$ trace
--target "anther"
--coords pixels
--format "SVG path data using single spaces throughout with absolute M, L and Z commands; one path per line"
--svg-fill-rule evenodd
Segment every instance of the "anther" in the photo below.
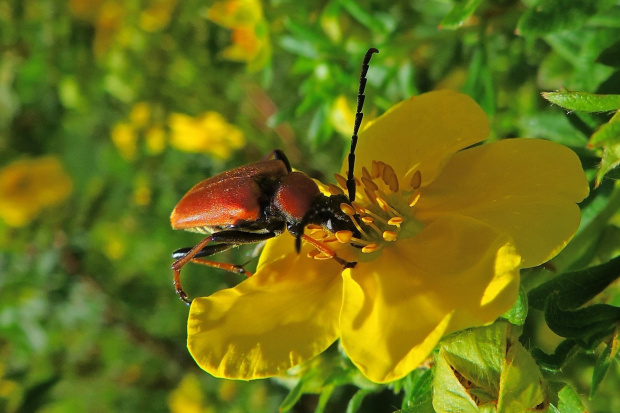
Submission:
M 376 203 L 376 198 L 377 198 L 373 191 L 368 190 L 368 188 L 364 187 L 364 192 L 370 202 Z
M 395 241 L 397 238 L 397 233 L 393 231 L 385 230 L 382 235 L 384 240 L 387 241 Z
M 344 230 L 335 233 L 336 238 L 339 242 L 344 244 L 349 243 L 353 235 L 352 231 Z
M 309 230 L 322 230 L 323 228 L 322 226 L 314 224 L 309 224 L 305 227 Z
M 410 184 L 413 190 L 418 189 L 421 185 L 421 174 L 419 170 L 417 170 L 413 175 L 411 179 L 411 180 Z
M 362 168 L 362 176 L 363 174 L 362 181 L 365 178 L 369 180 L 371 180 L 372 179 L 368 170 L 365 166 L 363 167 Z
M 374 224 L 374 220 L 373 218 L 368 216 L 365 216 L 361 218 L 365 225 L 366 225 L 372 228 L 377 234 L 381 236 L 382 235 L 382 231 Z
M 379 189 L 379 187 L 369 178 L 363 177 L 361 179 L 363 184 L 365 185 L 363 186 L 371 191 L 375 191 Z
M 389 219 L 387 223 L 390 225 L 398 227 L 403 223 L 404 219 L 401 217 L 393 217 Z
M 379 166 L 378 162 L 373 160 L 372 163 L 371 171 L 371 175 L 372 179 L 374 179 L 378 178 L 381 174 L 380 169 L 379 171 Z
M 344 194 L 344 191 L 339 187 L 334 184 L 330 183 L 329 186 L 329 191 L 331 195 L 340 195 Z
M 390 165 L 386 165 L 383 169 L 382 176 L 381 176 L 384 183 L 389 187 L 392 192 L 398 192 L 399 186 L 398 177 L 393 169 Z
M 350 205 L 345 203 L 341 203 L 340 207 L 342 211 L 342 212 L 351 217 L 355 215 L 356 212 L 354 208 Z
M 396 216 L 401 216 L 400 213 L 390 206 L 383 198 L 379 197 L 376 198 L 377 203 L 381 209 L 385 212 L 389 212 Z
M 346 189 L 347 188 L 346 183 L 346 178 L 343 176 L 337 173 L 335 173 L 334 176 L 338 184 L 342 189 Z
M 420 198 L 421 194 L 419 192 L 415 192 L 409 197 L 408 201 L 408 205 L 411 207 L 415 206 Z
M 362 250 L 363 253 L 371 253 L 376 251 L 380 248 L 379 247 L 376 243 L 372 243 L 363 247 Z

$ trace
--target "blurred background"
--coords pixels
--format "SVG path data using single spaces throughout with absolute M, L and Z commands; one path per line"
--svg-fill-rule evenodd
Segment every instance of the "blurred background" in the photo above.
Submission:
M 142 0 L 5 0 L 0 3 L 0 412 L 275 412 L 289 393 L 290 384 L 271 380 L 244 382 L 217 380 L 197 368 L 185 346 L 188 308 L 178 299 L 172 286 L 171 251 L 196 244 L 202 236 L 171 230 L 168 216 L 178 201 L 194 184 L 219 172 L 258 160 L 274 148 L 284 149 L 294 167 L 328 183 L 346 155 L 352 129 L 361 60 L 369 46 L 381 50 L 372 60 L 366 92 L 366 119 L 376 117 L 398 101 L 433 89 L 450 88 L 473 96 L 492 119 L 492 139 L 524 136 L 550 139 L 575 149 L 592 179 L 605 150 L 612 154 L 620 140 L 605 147 L 587 148 L 589 136 L 610 118 L 610 114 L 569 114 L 541 98 L 540 92 L 560 89 L 604 93 L 620 93 L 620 1 L 575 1 L 568 7 L 560 0 L 396 0 L 327 0 L 308 2 L 281 0 Z M 614 176 L 602 178 L 588 221 L 597 225 L 558 265 L 566 269 L 604 261 L 618 254 L 620 236 Z M 210 268 L 188 265 L 183 274 L 184 286 L 191 296 L 205 295 L 239 282 L 242 278 Z M 401 387 L 379 386 L 357 406 L 361 412 L 397 411 L 402 401 Z M 589 407 L 593 412 L 618 410 L 618 367 L 616 362 Z M 584 353 L 565 373 L 581 394 L 588 394 L 595 357 Z M 333 392 L 324 411 L 343 412 L 357 388 L 351 383 Z M 220 254 L 222 261 L 256 265 L 256 249 L 248 247 Z M 309 393 L 284 405 L 296 412 L 314 412 L 320 398 Z M 608 158 L 609 170 L 618 162 Z

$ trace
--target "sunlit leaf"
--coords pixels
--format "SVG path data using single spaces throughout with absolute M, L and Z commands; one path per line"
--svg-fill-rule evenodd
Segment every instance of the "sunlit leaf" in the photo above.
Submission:
M 529 35 L 542 35 L 568 29 L 574 30 L 578 28 L 599 11 L 604 9 L 612 5 L 614 1 L 608 0 L 600 0 L 595 2 L 588 0 L 539 0 L 536 4 L 527 10 L 520 19 L 517 25 L 517 33 L 524 36 Z
M 569 110 L 592 112 L 605 112 L 620 109 L 620 95 L 600 95 L 583 92 L 561 92 L 543 92 L 542 96 L 546 99 L 555 104 Z
M 482 0 L 465 0 L 460 2 L 456 2 L 448 14 L 444 17 L 439 25 L 440 29 L 445 29 L 454 30 L 461 26 L 476 10 L 482 2 Z

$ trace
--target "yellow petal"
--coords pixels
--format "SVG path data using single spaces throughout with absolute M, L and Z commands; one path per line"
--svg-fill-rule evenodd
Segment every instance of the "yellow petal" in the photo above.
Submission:
M 508 139 L 465 150 L 456 154 L 433 183 L 424 189 L 416 210 L 416 218 L 424 222 L 429 222 L 444 214 L 456 213 L 477 219 L 512 237 L 519 252 L 523 258 L 523 267 L 536 266 L 552 258 L 565 246 L 577 229 L 580 221 L 580 211 L 576 204 L 588 195 L 588 184 L 577 155 L 567 148 L 552 142 L 536 139 Z
M 340 322 L 342 343 L 350 358 L 371 381 L 386 382 L 399 379 L 421 364 L 444 335 L 454 331 L 491 322 L 511 307 L 517 296 L 519 281 L 519 257 L 512 246 L 510 238 L 472 219 L 455 216 L 445 216 L 431 224 L 413 238 L 396 242 L 393 246 L 384 248 L 380 257 L 343 273 L 344 280 L 343 303 Z
M 201 368 L 217 377 L 240 379 L 252 379 L 277 375 L 319 354 L 338 338 L 338 314 L 341 306 L 342 286 L 340 277 L 341 267 L 332 260 L 321 261 L 309 259 L 306 255 L 311 248 L 305 244 L 300 254 L 294 253 L 294 238 L 286 234 L 268 242 L 263 252 L 257 273 L 233 288 L 219 291 L 208 297 L 195 299 L 191 306 L 188 324 L 188 345 L 190 352 Z
M 455 152 L 486 139 L 489 132 L 489 124 L 487 116 L 477 104 L 469 96 L 446 90 L 419 95 L 397 104 L 380 117 L 364 126 L 360 135 L 357 149 L 356 176 L 362 176 L 361 169 L 364 165 L 368 168 L 373 160 L 386 162 L 392 166 L 399 178 L 407 182 L 418 166 L 421 173 L 423 186 L 432 181 L 441 167 Z M 346 158 L 341 172 L 345 173 L 349 169 Z

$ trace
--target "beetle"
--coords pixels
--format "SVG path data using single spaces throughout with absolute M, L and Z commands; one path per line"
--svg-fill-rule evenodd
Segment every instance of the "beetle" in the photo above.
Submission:
M 283 151 L 277 149 L 261 161 L 220 173 L 197 184 L 186 193 L 173 210 L 170 217 L 172 229 L 181 229 L 206 234 L 205 238 L 194 247 L 178 249 L 171 254 L 175 261 L 172 265 L 175 289 L 180 299 L 189 304 L 191 300 L 183 289 L 180 280 L 180 271 L 189 261 L 249 276 L 249 272 L 239 265 L 211 261 L 204 258 L 243 244 L 257 243 L 280 235 L 286 230 L 295 237 L 295 248 L 299 254 L 302 240 L 308 242 L 346 268 L 353 268 L 357 264 L 338 257 L 334 251 L 319 241 L 304 234 L 305 227 L 311 224 L 318 225 L 331 232 L 350 231 L 356 237 L 361 236 L 354 216 L 350 216 L 343 211 L 342 204 L 351 206 L 355 199 L 356 183 L 354 176 L 355 150 L 363 117 L 362 111 L 365 97 L 366 76 L 373 53 L 378 53 L 378 49 L 370 48 L 363 59 L 358 92 L 356 114 L 348 159 L 348 170 L 346 184 L 348 195 L 338 194 L 327 196 L 321 193 L 317 184 L 303 172 L 293 171 Z

